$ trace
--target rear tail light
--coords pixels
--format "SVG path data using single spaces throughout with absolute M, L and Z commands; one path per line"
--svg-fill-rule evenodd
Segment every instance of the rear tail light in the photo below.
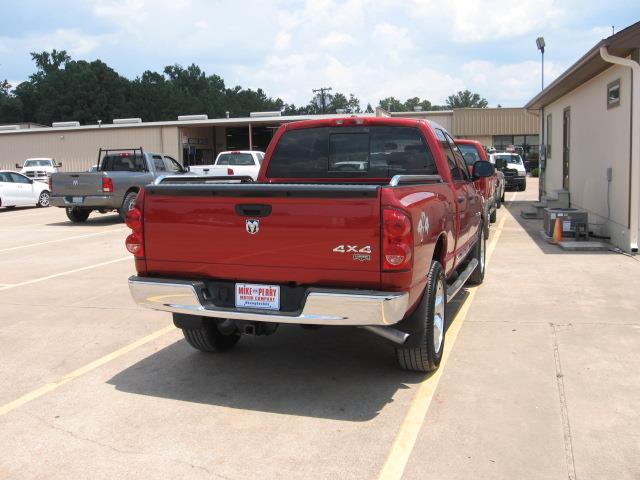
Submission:
M 107 193 L 111 193 L 114 191 L 112 178 L 104 177 L 102 179 L 102 188 L 103 192 Z
M 405 270 L 409 268 L 412 257 L 413 241 L 410 217 L 403 211 L 391 208 L 385 208 L 383 211 L 383 240 L 383 270 Z
M 228 168 L 227 171 L 227 175 L 234 175 L 234 170 L 232 168 Z
M 49 192 L 52 192 L 53 183 L 52 178 L 53 177 L 49 176 L 48 181 L 48 186 Z
M 125 245 L 128 251 L 138 258 L 144 257 L 143 215 L 144 187 L 138 193 L 134 207 L 127 213 L 125 220 L 126 225 L 133 231 L 125 240 Z

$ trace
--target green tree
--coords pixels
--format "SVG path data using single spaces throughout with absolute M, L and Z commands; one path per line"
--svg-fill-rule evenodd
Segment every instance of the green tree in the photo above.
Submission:
M 370 103 L 367 103 L 367 107 L 366 108 L 365 113 L 374 113 L 374 109 L 372 107 Z
M 473 93 L 469 90 L 465 90 L 449 96 L 446 101 L 447 107 L 452 108 L 486 108 L 488 104 L 487 100 L 483 98 L 477 93 Z
M 430 101 L 426 100 L 422 100 L 418 97 L 408 98 L 404 103 L 404 107 L 406 111 L 415 111 L 416 107 L 420 107 L 424 111 L 432 110 L 433 107 Z
M 379 101 L 379 106 L 383 108 L 389 112 L 402 112 L 406 111 L 406 107 L 405 107 L 404 103 L 392 96 L 391 97 L 387 97 Z
M 347 111 L 350 113 L 362 113 L 359 100 L 354 94 L 350 93 L 349 98 L 347 104 Z
M 0 84 L 0 123 L 19 123 L 23 121 L 23 106 L 21 101 L 10 92 L 11 86 L 5 78 Z

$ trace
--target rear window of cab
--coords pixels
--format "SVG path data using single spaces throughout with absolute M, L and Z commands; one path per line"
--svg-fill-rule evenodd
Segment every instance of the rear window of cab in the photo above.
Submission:
M 387 178 L 399 174 L 438 174 L 431 152 L 418 129 L 410 127 L 378 126 L 357 127 L 325 127 L 290 130 L 285 132 L 279 140 L 270 160 L 267 174 L 268 178 Z

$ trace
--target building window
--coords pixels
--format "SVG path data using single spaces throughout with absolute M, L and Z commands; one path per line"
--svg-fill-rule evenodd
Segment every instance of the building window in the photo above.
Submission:
M 612 82 L 607 85 L 607 109 L 612 108 L 620 105 L 620 78 Z
M 546 120 L 546 157 L 549 158 L 551 157 L 552 147 L 552 115 L 548 113 Z

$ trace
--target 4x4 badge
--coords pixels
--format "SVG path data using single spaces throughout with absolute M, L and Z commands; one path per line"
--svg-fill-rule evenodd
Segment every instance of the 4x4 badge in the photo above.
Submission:
M 246 222 L 246 231 L 250 234 L 257 234 L 259 230 L 259 220 L 255 219 L 247 219 Z

